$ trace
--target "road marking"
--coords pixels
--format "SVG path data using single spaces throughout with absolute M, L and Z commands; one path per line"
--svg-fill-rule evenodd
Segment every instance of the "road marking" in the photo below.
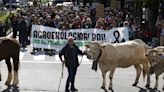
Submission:
M 24 52 L 20 52 L 20 54 L 19 59 L 22 60 L 25 54 Z
M 51 64 L 49 63 L 57 64 L 61 64 L 61 61 L 38 61 L 40 60 L 36 61 L 26 60 L 22 60 L 19 62 L 26 63 L 40 63 Z M 86 64 L 89 65 L 93 63 L 91 62 L 83 61 L 85 62 L 80 63 L 82 64 Z
M 56 61 L 60 61 L 59 55 L 55 55 L 55 59 Z
M 47 55 L 36 55 L 38 56 L 33 56 L 33 60 L 40 61 L 44 61 L 45 60 L 45 56 Z
M 33 59 L 32 57 L 31 60 L 26 60 L 24 59 L 26 52 L 20 52 L 20 59 L 19 57 L 20 61 L 21 62 L 34 63 L 61 63 L 59 56 L 60 55 L 55 55 L 54 54 L 53 59 L 49 58 L 46 60 L 46 56 L 48 56 L 42 53 L 44 55 L 32 55 Z M 84 64 L 92 64 L 92 61 L 87 59 L 86 55 L 85 57 L 84 55 L 82 59 L 82 56 L 78 56 L 79 63 Z

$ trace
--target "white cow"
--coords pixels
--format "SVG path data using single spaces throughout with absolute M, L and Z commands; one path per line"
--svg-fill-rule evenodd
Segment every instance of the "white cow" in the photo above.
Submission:
M 156 81 L 154 89 L 157 89 L 158 87 L 158 81 L 159 77 L 164 71 L 164 53 L 161 53 L 161 49 L 159 52 L 159 49 L 153 48 L 155 49 L 150 50 L 146 56 L 147 56 L 150 62 L 151 67 L 150 70 L 150 74 L 154 74 L 155 72 Z M 163 89 L 164 91 L 164 87 L 163 85 Z M 164 75 L 163 78 L 164 80 Z
M 113 90 L 112 83 L 113 75 L 117 67 L 126 68 L 130 66 L 134 65 L 135 68 L 137 72 L 137 77 L 136 75 L 135 84 L 134 82 L 133 86 L 136 86 L 138 82 L 138 80 L 140 76 L 142 69 L 141 65 L 143 66 L 143 70 L 144 78 L 146 73 L 147 75 L 147 82 L 146 87 L 149 87 L 150 83 L 149 68 L 149 63 L 147 58 L 145 55 L 147 49 L 147 45 L 141 40 L 140 39 L 136 39 L 136 40 L 129 41 L 122 43 L 111 44 L 101 45 L 97 42 L 92 42 L 86 45 L 86 46 L 88 49 L 88 51 L 86 51 L 87 58 L 93 60 L 93 65 L 92 69 L 97 69 L 97 65 L 99 62 L 99 67 L 102 73 L 103 80 L 102 87 L 100 88 L 105 89 L 106 83 L 105 77 L 107 72 L 110 71 L 109 79 L 110 78 L 109 90 Z

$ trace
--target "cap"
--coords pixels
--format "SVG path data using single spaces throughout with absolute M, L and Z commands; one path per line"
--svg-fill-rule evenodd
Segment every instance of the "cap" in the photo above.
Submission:
M 68 38 L 68 42 L 70 40 L 74 40 L 74 37 L 70 36 Z

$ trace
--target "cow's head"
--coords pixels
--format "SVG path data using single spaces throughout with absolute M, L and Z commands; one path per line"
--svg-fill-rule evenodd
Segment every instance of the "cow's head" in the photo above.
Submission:
M 148 59 L 152 68 L 153 67 L 157 64 L 158 64 L 158 59 L 160 55 L 158 51 L 156 50 L 155 50 L 151 49 L 153 50 L 149 50 L 147 54 L 146 55 L 146 56 Z
M 147 57 L 149 61 L 151 66 L 150 69 L 150 74 L 153 74 L 154 72 L 154 67 L 159 64 L 159 57 L 163 54 L 159 54 L 161 53 L 157 50 L 151 49 L 151 51 L 150 49 L 146 55 L 146 57 Z
M 89 44 L 85 45 L 87 49 L 86 48 L 86 52 L 87 58 L 93 60 L 93 62 L 92 69 L 96 71 L 97 71 L 97 69 L 98 61 L 101 55 L 102 51 L 101 50 L 102 46 L 100 46 L 100 43 L 96 42 L 90 42 L 92 43 L 87 43 Z
M 87 48 L 86 51 L 87 58 L 93 60 L 93 61 L 97 61 L 98 57 L 100 53 L 101 48 L 100 43 L 96 42 L 90 42 L 92 43 L 88 43 L 88 44 L 84 46 Z

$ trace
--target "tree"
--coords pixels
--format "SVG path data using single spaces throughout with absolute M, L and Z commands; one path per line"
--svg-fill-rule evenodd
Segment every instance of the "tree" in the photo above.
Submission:
M 7 0 L 2 0 L 4 5 L 7 3 Z
M 149 24 L 148 27 L 149 25 L 149 30 L 153 32 L 155 32 L 152 30 L 155 30 L 155 25 L 157 17 L 159 14 L 159 6 L 161 2 L 162 4 L 162 0 L 145 0 L 145 7 L 148 8 L 149 12 L 148 21 L 149 19 L 148 24 Z
M 100 2 L 98 3 L 104 4 L 105 7 L 108 7 L 109 6 L 109 2 L 111 2 L 111 0 L 97 0 Z

